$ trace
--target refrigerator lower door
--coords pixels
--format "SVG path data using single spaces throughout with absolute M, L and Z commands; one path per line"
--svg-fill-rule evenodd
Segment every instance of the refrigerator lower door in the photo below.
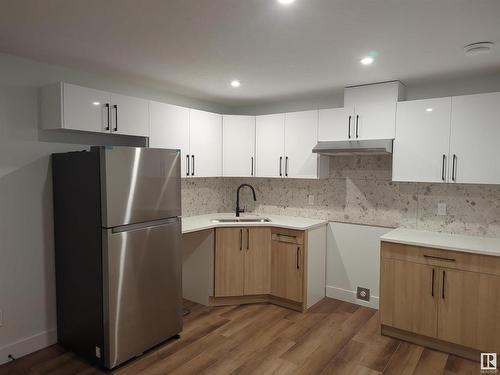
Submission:
M 179 217 L 137 225 L 133 225 L 103 230 L 104 308 L 104 325 L 106 342 L 105 355 L 105 366 L 112 368 L 140 354 L 154 346 L 179 333 L 182 329 L 182 295 L 181 222 Z

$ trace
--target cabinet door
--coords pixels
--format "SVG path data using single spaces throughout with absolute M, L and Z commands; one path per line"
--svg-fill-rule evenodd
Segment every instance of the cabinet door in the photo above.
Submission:
M 285 114 L 272 114 L 274 115 L 256 116 L 256 176 L 261 177 L 284 177 L 284 132 Z
M 303 245 L 294 244 L 280 241 L 272 241 L 271 268 L 271 294 L 283 298 L 299 302 L 303 302 L 304 269 L 304 250 Z
M 223 115 L 223 176 L 234 177 L 248 177 L 254 175 L 255 165 L 255 116 L 239 116 Z
M 111 94 L 112 112 L 112 132 L 118 134 L 138 136 L 149 137 L 149 114 L 148 101 L 143 99 L 117 94 Z
M 500 352 L 500 277 L 492 275 L 456 270 L 440 270 L 440 280 L 438 334 L 438 338 L 447 341 L 487 352 Z
M 450 146 L 450 158 L 455 157 L 455 174 L 451 170 L 452 182 L 466 183 L 500 184 L 500 149 L 499 145 L 500 133 L 500 92 L 491 94 L 484 94 L 452 97 L 452 112 Z
M 269 294 L 271 289 L 271 228 L 247 228 L 243 230 L 246 237 L 245 252 L 245 273 L 244 294 L 248 295 Z
M 353 124 L 353 139 L 391 139 L 395 137 L 396 104 L 398 100 L 400 86 L 400 82 L 388 82 L 390 83 L 377 84 L 346 88 L 344 98 L 344 106 L 348 112 L 354 111 Z
M 63 110 L 64 123 L 63 128 L 68 129 L 95 132 L 110 132 L 110 108 L 105 105 L 110 104 L 111 99 L 109 93 L 102 91 L 64 83 L 63 86 L 63 100 L 64 112 Z
M 227 296 L 242 296 L 244 293 L 244 261 L 245 255 L 243 239 L 245 229 L 241 228 L 216 228 L 215 263 L 215 289 L 214 293 L 216 297 Z
M 319 110 L 319 122 L 318 137 L 319 141 L 342 141 L 349 140 L 352 135 L 352 115 L 349 123 L 349 118 L 344 108 L 333 108 L 331 109 L 323 109 Z
M 218 177 L 222 176 L 222 116 L 218 114 L 196 110 L 190 110 L 190 147 L 191 159 L 190 170 L 191 176 L 198 177 Z
M 381 272 L 380 311 L 382 324 L 423 335 L 431 337 L 435 337 L 437 333 L 438 289 L 437 283 L 438 269 L 430 266 L 414 263 L 389 259 L 382 259 Z
M 151 101 L 149 105 L 150 109 L 150 133 L 149 146 L 153 148 L 181 149 L 181 176 L 188 176 L 188 166 L 186 161 L 189 154 L 189 109 L 187 108 Z
M 286 113 L 285 118 L 285 177 L 302 178 L 318 178 L 318 155 L 312 152 L 313 147 L 316 145 L 318 137 L 318 111 L 304 111 L 300 112 Z
M 397 103 L 396 136 L 393 153 L 393 172 L 392 177 L 393 181 L 432 182 L 444 182 L 448 181 L 449 163 L 449 141 L 451 114 L 451 97 L 443 98 L 411 101 Z

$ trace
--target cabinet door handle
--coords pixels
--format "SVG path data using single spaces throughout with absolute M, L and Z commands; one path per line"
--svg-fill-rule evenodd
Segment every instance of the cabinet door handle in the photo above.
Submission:
M 243 247 L 242 244 L 242 229 L 240 229 L 240 251 L 241 251 Z
M 118 130 L 118 105 L 114 104 L 116 105 L 113 106 L 115 110 L 115 124 L 114 131 L 117 132 Z
M 456 164 L 457 158 L 456 154 L 453 154 L 452 171 L 452 181 L 456 182 Z
M 192 161 L 192 167 L 191 176 L 194 176 L 195 172 L 195 156 L 193 155 L 191 155 Z
M 445 179 L 445 168 L 446 160 L 446 156 L 444 153 L 442 156 L 442 181 L 445 181 L 446 177 Z
M 443 269 L 442 278 L 442 298 L 444 301 L 445 297 L 445 272 Z
M 288 177 L 288 156 L 286 156 L 285 161 L 285 176 Z
M 251 176 L 254 176 L 254 157 L 251 157 Z
M 107 125 L 105 129 L 105 130 L 109 131 L 110 129 L 110 125 L 111 121 L 110 116 L 111 118 L 111 112 L 110 105 L 111 104 L 107 103 L 105 105 L 107 112 Z
M 282 156 L 280 156 L 279 161 L 279 175 L 281 178 L 282 174 L 282 158 L 283 160 Z
M 432 284 L 431 289 L 431 296 L 434 297 L 434 293 L 435 277 L 435 269 L 432 269 L 432 279 L 431 286 Z
M 249 234 L 249 228 L 247 228 L 247 250 L 249 250 L 249 245 L 250 241 Z
M 351 139 L 351 120 L 352 116 L 350 115 L 349 114 L 348 121 L 348 139 Z
M 296 258 L 296 268 L 299 269 L 299 259 L 300 247 L 297 247 Z
M 190 174 L 190 156 L 188 155 L 186 155 L 186 176 L 189 176 Z
M 442 257 L 429 255 L 424 254 L 424 258 L 428 258 L 438 260 L 451 262 L 455 262 L 456 260 L 457 259 L 451 258 Z
M 359 115 L 356 115 L 356 140 L 359 136 Z

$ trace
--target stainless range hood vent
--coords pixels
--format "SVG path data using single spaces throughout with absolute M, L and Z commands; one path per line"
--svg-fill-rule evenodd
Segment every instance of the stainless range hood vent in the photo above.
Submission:
M 317 154 L 333 156 L 342 155 L 387 155 L 392 153 L 393 141 L 392 139 L 381 139 L 379 140 L 369 140 L 347 141 L 324 141 L 318 142 L 316 146 L 313 148 L 312 152 Z

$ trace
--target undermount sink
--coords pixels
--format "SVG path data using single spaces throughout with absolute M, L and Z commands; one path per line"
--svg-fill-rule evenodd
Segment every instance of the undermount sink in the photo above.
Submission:
M 236 223 L 240 222 L 243 223 L 258 223 L 271 222 L 271 220 L 267 218 L 222 218 L 220 219 L 212 219 L 211 222 L 218 223 Z

